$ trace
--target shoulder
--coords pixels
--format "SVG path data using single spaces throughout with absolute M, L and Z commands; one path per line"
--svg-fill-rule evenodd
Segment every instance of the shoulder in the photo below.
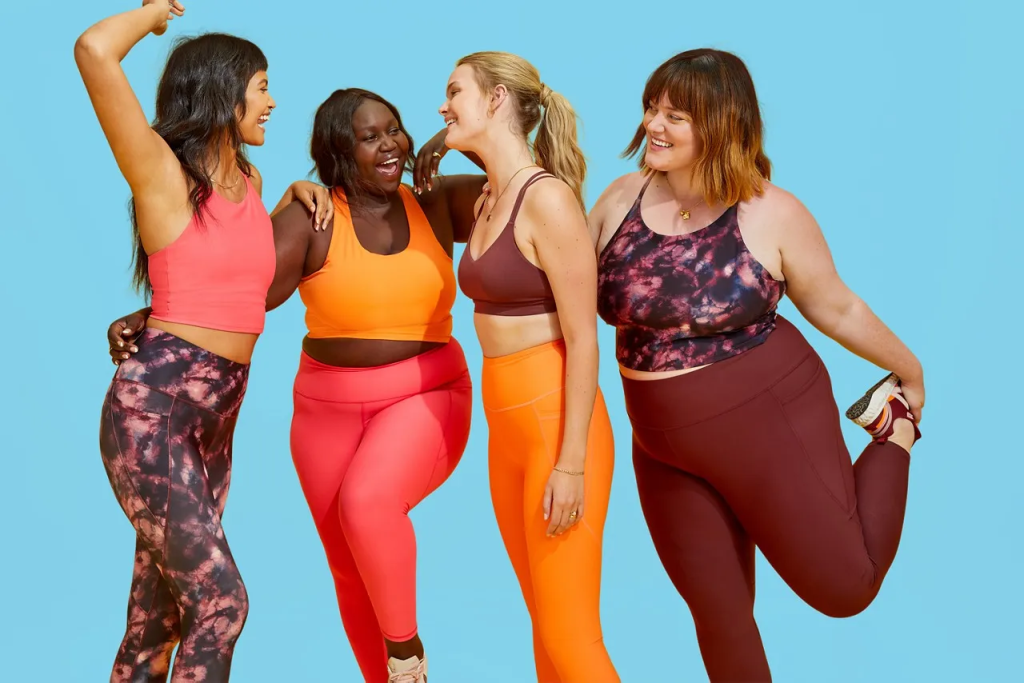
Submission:
M 762 194 L 742 203 L 740 207 L 740 220 L 746 224 L 768 232 L 774 235 L 780 243 L 811 231 L 819 231 L 816 221 L 807 207 L 792 193 L 778 186 L 766 181 Z
M 582 211 L 577 201 L 574 193 L 567 183 L 549 175 L 533 182 L 527 189 L 520 209 L 521 213 L 525 214 L 533 220 L 544 219 L 576 214 L 582 215 Z
M 648 177 L 644 172 L 637 171 L 619 177 L 612 181 L 599 197 L 597 201 L 598 204 L 616 204 L 624 202 L 632 203 Z
M 301 201 L 292 201 L 273 216 L 272 220 L 276 232 L 292 233 L 313 234 L 313 216 Z M 324 227 L 330 226 L 330 222 Z
M 263 181 L 262 176 L 256 166 L 250 163 L 250 171 L 249 178 L 257 192 L 262 197 Z
M 762 193 L 743 203 L 741 208 L 753 215 L 763 216 L 767 218 L 776 217 L 793 217 L 801 213 L 809 213 L 807 209 L 799 199 L 792 193 L 765 180 Z
M 590 213 L 591 219 L 601 221 L 606 218 L 616 218 L 620 221 L 636 198 L 648 177 L 645 173 L 638 171 L 621 176 L 610 183 L 606 189 L 600 195 Z

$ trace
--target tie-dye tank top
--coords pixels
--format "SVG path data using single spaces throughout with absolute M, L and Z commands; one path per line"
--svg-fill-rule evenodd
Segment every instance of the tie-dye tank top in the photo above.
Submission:
M 619 363 L 629 369 L 654 372 L 687 369 L 720 361 L 761 344 L 775 328 L 776 308 L 785 291 L 785 283 L 774 279 L 746 248 L 738 224 L 736 205 L 729 207 L 718 219 L 703 229 L 681 235 L 661 235 L 646 226 L 640 212 L 641 201 L 651 179 L 647 181 L 620 226 L 601 253 L 598 266 L 598 310 L 602 320 L 616 328 L 616 356 Z

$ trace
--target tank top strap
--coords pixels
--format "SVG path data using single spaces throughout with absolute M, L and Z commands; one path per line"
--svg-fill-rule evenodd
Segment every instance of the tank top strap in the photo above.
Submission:
M 327 262 L 345 245 L 356 239 L 350 205 L 343 190 L 339 188 L 335 188 L 332 193 L 332 197 L 334 205 L 333 230 L 328 249 Z
M 649 176 L 641 188 L 630 211 L 632 213 L 638 210 L 646 191 L 656 175 L 656 172 L 651 172 Z
M 507 225 L 512 226 L 515 222 L 526 192 L 531 185 L 538 181 L 547 177 L 555 178 L 556 176 L 545 170 L 543 170 L 530 177 L 520 190 L 519 192 Z
M 399 193 L 402 199 L 410 231 L 410 246 L 438 241 L 429 220 L 410 189 L 404 185 L 399 185 Z

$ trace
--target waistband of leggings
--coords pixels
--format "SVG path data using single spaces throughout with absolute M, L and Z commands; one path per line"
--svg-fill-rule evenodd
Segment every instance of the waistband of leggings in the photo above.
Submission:
M 481 396 L 485 409 L 493 411 L 504 410 L 527 404 L 557 391 L 564 390 L 565 381 L 566 347 L 564 340 L 559 339 L 499 357 L 483 357 Z
M 626 410 L 633 426 L 659 429 L 672 429 L 698 423 L 728 411 L 756 397 L 784 378 L 806 359 L 817 355 L 797 327 L 780 316 L 775 329 L 763 343 L 740 354 L 688 373 L 660 380 L 636 380 L 622 376 Z
M 114 382 L 122 387 L 118 391 L 119 401 L 128 404 L 134 403 L 137 409 L 158 410 L 164 401 L 152 392 L 222 415 L 232 415 L 239 410 L 246 391 L 250 365 L 225 358 L 162 330 L 147 328 L 140 336 L 137 344 L 139 351 L 119 364 L 114 376 Z
M 362 403 L 400 398 L 433 390 L 461 379 L 469 381 L 468 369 L 461 344 L 453 336 L 447 344 L 408 359 L 385 365 L 366 368 L 342 368 L 321 363 L 302 351 L 294 388 L 296 394 L 310 399 L 340 403 Z

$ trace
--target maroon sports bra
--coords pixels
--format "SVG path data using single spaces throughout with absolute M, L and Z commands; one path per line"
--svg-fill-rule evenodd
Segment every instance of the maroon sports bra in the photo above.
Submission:
M 541 171 L 529 178 L 520 191 L 509 219 L 496 240 L 479 258 L 474 259 L 469 250 L 479 213 L 476 217 L 460 261 L 458 271 L 458 282 L 463 293 L 474 301 L 476 313 L 503 316 L 522 316 L 553 312 L 556 310 L 554 297 L 547 277 L 543 270 L 528 261 L 515 243 L 514 230 L 516 218 L 528 188 L 535 182 L 546 177 L 556 177 L 546 171 Z

